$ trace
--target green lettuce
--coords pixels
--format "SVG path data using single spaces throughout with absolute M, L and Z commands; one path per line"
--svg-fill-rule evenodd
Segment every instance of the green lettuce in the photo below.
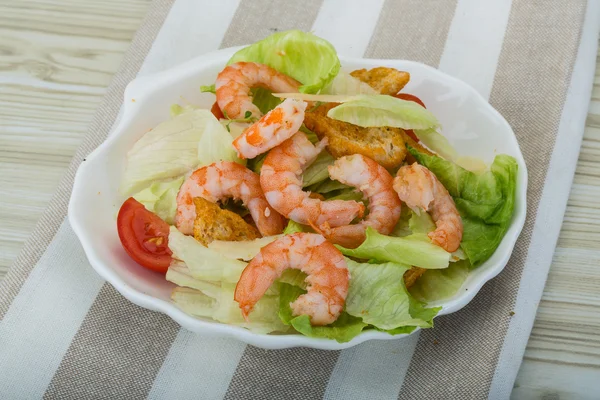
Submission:
M 197 145 L 197 149 L 199 162 L 199 166 L 205 166 L 220 161 L 227 161 L 236 162 L 246 166 L 246 160 L 238 159 L 237 152 L 232 144 L 234 139 L 233 135 L 210 113 L 212 118 L 207 117 L 205 123 L 204 132 Z
M 282 322 L 287 325 L 291 325 L 296 331 L 306 336 L 318 338 L 332 339 L 341 343 L 350 341 L 355 337 L 360 334 L 367 324 L 363 322 L 361 318 L 352 316 L 345 312 L 343 312 L 336 321 L 329 325 L 323 326 L 312 326 L 310 323 L 310 316 L 304 315 L 293 317 L 290 304 L 294 301 L 301 295 L 307 291 L 297 286 L 284 283 L 280 283 L 280 297 L 279 316 Z
M 464 229 L 461 247 L 473 267 L 477 267 L 492 255 L 500 243 L 510 224 L 514 210 L 518 164 L 514 158 L 507 155 L 500 155 L 496 156 L 489 170 L 479 175 L 469 171 L 451 162 L 436 156 L 430 156 L 409 148 L 411 153 L 419 163 L 431 170 L 445 187 L 453 198 L 463 221 Z
M 268 236 L 252 240 L 242 241 L 227 241 L 215 240 L 209 243 L 207 247 L 210 249 L 222 254 L 231 259 L 249 261 L 256 256 L 263 247 L 282 237 L 282 235 L 276 235 L 272 236 Z
M 451 254 L 447 252 L 440 247 L 431 243 L 425 234 L 412 234 L 408 236 L 400 237 L 387 236 L 379 233 L 369 226 L 366 231 L 366 239 L 360 246 L 354 249 L 347 249 L 336 245 L 344 255 L 369 260 L 386 261 L 415 266 L 428 269 L 440 269 L 447 268 L 449 263 Z
M 333 164 L 335 160 L 331 154 L 324 149 L 317 157 L 313 163 L 309 165 L 302 175 L 303 183 L 303 187 L 307 187 L 323 181 L 329 178 L 328 166 Z
M 280 72 L 292 77 L 301 83 L 300 92 L 305 93 L 316 93 L 331 83 L 340 70 L 340 63 L 335 48 L 327 41 L 314 35 L 298 30 L 291 30 L 272 34 L 262 40 L 240 50 L 234 54 L 227 65 L 242 61 L 266 64 Z
M 200 162 L 198 155 L 198 144 L 207 126 L 214 117 L 208 110 L 186 110 L 170 120 L 161 123 L 141 137 L 127 153 L 127 165 L 121 182 L 120 191 L 126 197 L 147 187 L 155 181 L 177 178 L 196 168 Z
M 405 286 L 403 277 L 404 273 L 410 269 L 410 265 L 388 262 L 379 264 L 371 263 L 361 263 L 346 259 L 351 278 L 349 290 L 346 302 L 346 313 L 361 318 L 364 322 L 384 330 L 391 330 L 402 327 L 411 326 L 427 328 L 433 325 L 432 321 L 441 308 L 427 308 L 409 294 Z
M 427 303 L 436 302 L 451 297 L 457 293 L 468 276 L 470 269 L 469 264 L 467 260 L 462 260 L 457 262 L 451 263 L 449 267 L 445 269 L 433 270 L 428 270 L 422 275 L 419 278 L 409 290 L 412 296 L 420 301 Z
M 485 162 L 479 158 L 467 156 L 460 156 L 453 146 L 450 143 L 447 138 L 438 132 L 436 128 L 431 128 L 423 130 L 414 130 L 415 135 L 419 138 L 422 143 L 442 157 L 457 164 L 465 169 L 478 174 L 484 172 L 487 168 Z
M 232 259 L 212 249 L 207 248 L 190 236 L 184 235 L 174 227 L 171 227 L 169 238 L 169 247 L 173 254 L 173 258 L 183 261 L 189 269 L 192 276 L 197 279 L 211 281 L 237 283 L 241 273 L 248 263 L 234 259 Z
M 179 190 L 185 178 L 181 177 L 171 181 L 163 182 L 154 182 L 147 188 L 133 195 L 136 200 L 144 205 L 146 209 L 154 213 L 170 225 L 173 225 L 177 207 L 176 198 Z
M 267 89 L 259 87 L 260 88 L 253 88 L 252 90 L 253 102 L 259 109 L 264 115 L 279 105 L 283 101 L 280 98 L 273 96 L 271 91 Z
M 338 181 L 327 178 L 327 179 L 312 185 L 306 186 L 306 190 L 322 194 L 326 194 L 331 192 L 340 190 L 345 189 L 349 189 L 350 187 Z
M 334 119 L 346 122 L 363 127 L 397 127 L 405 129 L 426 129 L 435 127 L 439 125 L 437 120 L 433 113 L 414 102 L 400 99 L 386 95 L 358 95 L 353 98 L 329 110 L 327 116 Z
M 309 232 L 310 230 L 308 226 L 302 225 L 290 219 L 285 229 L 284 230 L 283 235 L 287 235 L 300 232 Z
M 171 297 L 175 304 L 185 312 L 193 316 L 208 317 L 220 322 L 232 325 L 244 327 L 256 333 L 284 332 L 290 329 L 288 326 L 282 322 L 278 316 L 279 304 L 279 296 L 275 296 L 265 295 L 258 301 L 249 317 L 249 321 L 244 320 L 239 308 L 239 304 L 233 300 L 235 288 L 235 285 L 224 285 L 220 292 L 214 297 L 207 295 L 201 291 L 193 289 L 178 287 L 173 290 Z

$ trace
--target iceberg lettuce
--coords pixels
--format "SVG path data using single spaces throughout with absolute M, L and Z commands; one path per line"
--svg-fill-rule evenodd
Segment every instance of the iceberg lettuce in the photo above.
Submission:
M 358 247 L 354 249 L 347 249 L 340 246 L 336 245 L 344 255 L 367 260 L 376 260 L 380 262 L 388 261 L 403 264 L 416 266 L 427 269 L 440 269 L 447 268 L 450 261 L 451 254 L 431 242 L 425 234 L 412 234 L 408 236 L 400 237 L 387 236 L 379 233 L 369 226 L 366 230 L 366 240 Z
M 176 198 L 179 190 L 185 178 L 181 177 L 171 181 L 165 182 L 154 182 L 147 188 L 133 195 L 136 200 L 144 205 L 146 209 L 156 214 L 168 224 L 173 225 L 177 207 Z
M 227 65 L 242 61 L 266 64 L 280 72 L 292 77 L 301 83 L 300 92 L 307 93 L 316 93 L 331 83 L 340 70 L 340 63 L 335 48 L 327 41 L 314 35 L 298 30 L 291 30 L 272 34 L 264 39 L 240 50 L 234 54 Z
M 358 95 L 353 98 L 329 110 L 327 116 L 334 119 L 346 122 L 363 127 L 396 127 L 406 129 L 426 129 L 436 127 L 440 124 L 432 112 L 414 102 L 400 99 L 386 95 Z
M 379 264 L 373 263 L 360 263 L 346 258 L 351 277 L 349 290 L 346 302 L 346 312 L 352 316 L 359 317 L 365 322 L 376 327 L 381 330 L 389 330 L 409 326 L 416 326 L 425 328 L 433 326 L 432 321 L 441 308 L 427 308 L 421 303 L 414 299 L 408 292 L 405 286 L 403 277 L 404 273 L 410 269 L 410 265 L 388 262 Z
M 127 164 L 120 188 L 121 194 L 126 197 L 150 186 L 153 182 L 166 180 L 180 177 L 202 165 L 206 165 L 219 160 L 238 161 L 235 150 L 231 145 L 233 139 L 209 110 L 188 108 L 184 107 L 182 112 L 167 121 L 163 122 L 150 131 L 144 134 L 133 146 L 127 155 Z

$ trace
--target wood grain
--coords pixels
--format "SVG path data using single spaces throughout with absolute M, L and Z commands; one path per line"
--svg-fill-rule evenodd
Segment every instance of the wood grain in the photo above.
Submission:
M 0 279 L 4 274 L 46 206 L 83 135 L 149 4 L 149 0 L 21 0 L 0 3 Z M 554 260 L 513 394 L 514 399 L 598 398 L 600 391 L 600 250 L 600 130 L 600 66 L 596 72 L 595 86 L 580 157 Z

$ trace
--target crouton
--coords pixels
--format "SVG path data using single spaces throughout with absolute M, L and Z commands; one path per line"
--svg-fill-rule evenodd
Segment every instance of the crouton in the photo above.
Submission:
M 196 217 L 193 228 L 194 238 L 206 246 L 209 243 L 215 240 L 238 241 L 252 240 L 261 237 L 257 229 L 245 221 L 240 215 L 228 210 L 221 209 L 219 205 L 199 197 L 193 199 L 196 210 Z
M 382 94 L 389 95 L 397 94 L 410 80 L 410 74 L 407 72 L 385 67 L 379 67 L 369 70 L 363 69 L 354 71 L 349 74 L 367 84 Z
M 403 275 L 404 279 L 405 285 L 407 289 L 411 287 L 416 281 L 426 270 L 426 269 L 418 267 L 413 266 L 412 268 L 405 272 L 404 277 Z
M 326 103 L 318 106 L 305 113 L 304 123 L 308 129 L 316 133 L 319 138 L 328 137 L 328 150 L 335 158 L 355 154 L 361 154 L 374 160 L 384 167 L 390 169 L 398 167 L 406 157 L 407 151 L 401 129 L 388 127 L 374 127 L 364 128 L 345 122 L 332 119 L 327 116 L 327 111 L 339 104 L 335 103 Z

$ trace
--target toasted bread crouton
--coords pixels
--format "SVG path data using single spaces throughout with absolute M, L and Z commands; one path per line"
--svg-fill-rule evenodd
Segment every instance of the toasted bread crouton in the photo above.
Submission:
M 339 104 L 335 103 L 326 103 L 306 112 L 304 123 L 308 129 L 316 133 L 319 138 L 328 137 L 328 150 L 335 158 L 355 154 L 361 154 L 374 160 L 384 167 L 390 169 L 394 168 L 400 165 L 406 156 L 407 152 L 401 128 L 375 127 L 364 128 L 345 122 L 332 119 L 327 116 L 327 111 Z
M 416 281 L 426 270 L 426 269 L 418 267 L 413 266 L 412 268 L 405 272 L 404 277 L 403 275 L 404 279 L 405 285 L 407 289 L 411 287 Z
M 410 80 L 410 74 L 407 72 L 385 67 L 379 67 L 369 70 L 363 69 L 354 71 L 349 74 L 367 84 L 382 94 L 389 95 L 397 94 Z
M 218 204 L 209 201 L 199 197 L 193 199 L 196 210 L 196 217 L 193 228 L 194 238 L 200 242 L 205 246 L 209 243 L 215 240 L 238 241 L 252 240 L 261 237 L 256 228 L 249 224 L 240 216 L 232 211 L 221 209 Z

